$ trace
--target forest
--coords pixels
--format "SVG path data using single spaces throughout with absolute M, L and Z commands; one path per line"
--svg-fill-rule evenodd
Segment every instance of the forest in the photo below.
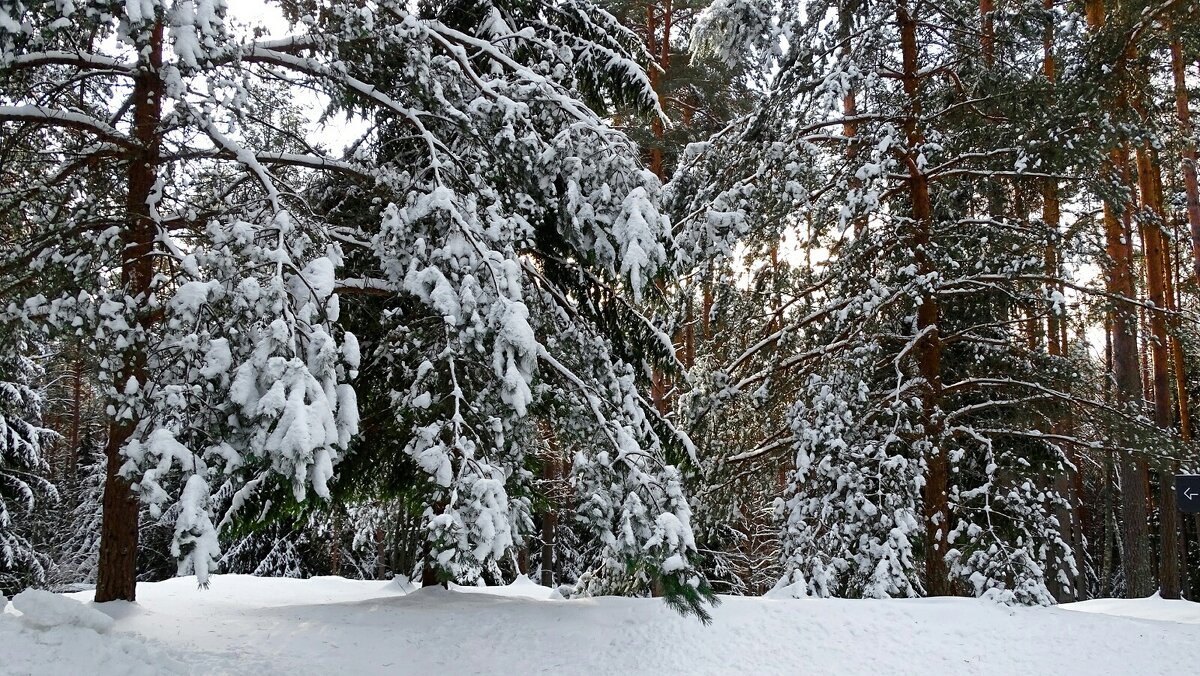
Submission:
M 502 585 L 522 574 L 565 597 L 658 596 L 677 611 L 707 620 L 720 595 L 867 598 L 962 596 L 1037 607 L 1095 598 L 1200 597 L 1200 518 L 1177 499 L 1176 476 L 1200 473 L 1193 419 L 1200 401 L 1200 197 L 1197 182 L 1200 4 L 1187 0 L 0 0 L 0 592 L 93 590 L 95 602 L 137 599 L 138 585 L 186 575 L 215 590 L 227 574 Z

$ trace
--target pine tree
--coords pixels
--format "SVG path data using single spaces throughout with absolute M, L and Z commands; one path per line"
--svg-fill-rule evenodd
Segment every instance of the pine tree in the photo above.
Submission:
M 214 522 L 230 523 L 245 506 L 329 498 L 333 470 L 359 427 L 353 380 L 363 358 L 357 339 L 340 327 L 341 293 L 393 296 L 402 312 L 390 312 L 370 359 L 385 361 L 393 405 L 412 431 L 404 451 L 428 477 L 424 514 L 433 565 L 447 577 L 469 580 L 508 554 L 528 528 L 528 501 L 518 497 L 528 482 L 522 449 L 536 413 L 556 426 L 575 460 L 571 470 L 587 501 L 578 511 L 605 545 L 596 576 L 625 588 L 658 584 L 697 612 L 704 588 L 687 563 L 695 550 L 678 473 L 664 460 L 664 445 L 680 443 L 646 406 L 636 388 L 642 362 L 661 348 L 660 336 L 632 305 L 666 260 L 664 221 L 655 204 L 657 181 L 641 168 L 633 146 L 580 101 L 580 97 L 654 102 L 646 76 L 629 53 L 633 37 L 610 18 L 581 3 L 445 6 L 387 2 L 368 8 L 339 3 L 284 3 L 295 34 L 265 41 L 230 30 L 220 1 L 132 3 L 114 15 L 102 5 L 8 8 L 0 31 L 8 105 L 0 107 L 0 121 L 18 135 L 54 141 L 26 166 L 44 177 L 5 206 L 27 214 L 33 230 L 4 253 L 13 276 L 11 318 L 86 337 L 99 367 L 110 419 L 98 600 L 134 597 L 138 499 L 176 517 L 173 554 L 204 583 L 219 554 Z M 293 92 L 276 84 L 299 77 L 318 86 L 338 113 L 364 120 L 369 131 L 338 159 L 270 109 Z M 367 196 L 366 221 L 344 222 L 329 208 L 309 208 L 335 174 L 349 180 L 337 189 Z M 53 271 L 63 286 L 37 289 L 21 268 Z M 84 82 L 40 98 L 33 81 Z M 213 490 L 230 501 L 223 519 L 213 517 Z M 97 194 L 90 186 L 114 179 L 123 191 Z M 336 273 L 349 257 L 361 266 L 349 279 Z
M 43 426 L 42 415 L 44 403 L 45 386 L 42 369 L 35 359 L 37 352 L 36 345 L 20 335 L 5 332 L 0 335 L 0 342 L 11 346 L 0 358 L 0 593 L 14 593 L 28 584 L 44 582 L 50 562 L 46 552 L 35 547 L 21 521 L 32 514 L 36 504 L 42 501 L 53 502 L 57 496 L 54 486 L 43 475 L 47 466 L 44 453 L 47 443 L 53 440 L 55 435 Z
M 825 251 L 813 284 L 794 290 L 809 306 L 784 319 L 782 331 L 803 347 L 767 367 L 774 381 L 806 382 L 782 434 L 796 451 L 796 469 L 780 507 L 788 584 L 796 570 L 813 592 L 877 595 L 971 593 L 1024 602 L 1049 603 L 1048 583 L 1070 586 L 1078 565 L 1054 515 L 1067 505 L 1045 478 L 1064 474 L 1070 465 L 1065 448 L 1091 442 L 1054 428 L 1078 402 L 1069 391 L 1073 365 L 1047 350 L 1042 325 L 1063 311 L 1060 271 L 1047 269 L 1042 251 L 1063 234 L 1030 215 L 1038 184 L 1067 170 L 1071 158 L 1053 150 L 1063 144 L 1088 145 L 1069 130 L 1081 113 L 1068 105 L 1048 113 L 1027 104 L 1046 97 L 1041 50 L 1045 30 L 1041 10 L 1002 18 L 967 3 L 939 9 L 899 2 L 881 5 L 839 3 L 795 12 L 784 6 L 774 20 L 787 42 L 765 42 L 744 24 L 763 12 L 752 4 L 720 3 L 712 8 L 710 46 L 719 52 L 779 59 L 766 101 L 744 126 L 707 149 L 710 174 L 699 168 L 688 186 L 716 179 L 687 212 L 700 214 L 683 234 L 701 252 L 728 251 L 745 239 L 792 227 Z M 979 26 L 979 34 L 936 30 L 939 21 L 956 21 Z M 844 540 L 829 524 L 843 524 Z

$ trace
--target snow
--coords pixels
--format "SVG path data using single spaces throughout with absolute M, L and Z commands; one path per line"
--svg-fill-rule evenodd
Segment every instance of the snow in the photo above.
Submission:
M 90 606 L 69 598 L 43 590 L 28 589 L 16 595 L 11 602 L 12 607 L 19 612 L 21 622 L 30 627 L 41 629 L 48 629 L 63 626 L 73 626 L 86 628 L 102 634 L 112 628 L 113 622 L 112 618 Z
M 6 675 L 73 676 L 80 674 L 146 676 L 190 673 L 183 661 L 162 646 L 138 636 L 121 634 L 107 635 L 101 633 L 114 623 L 107 615 L 71 599 L 41 591 L 25 591 L 16 597 L 13 604 L 0 611 L 0 671 Z
M 1051 673 L 1059 675 L 1152 674 L 1185 673 L 1200 638 L 1200 604 L 1156 599 L 1091 601 L 1059 607 L 1011 607 L 974 599 L 920 599 L 886 600 L 723 598 L 708 626 L 676 614 L 659 600 L 609 597 L 567 600 L 525 578 L 504 587 L 413 588 L 407 581 L 354 581 L 330 576 L 303 580 L 222 575 L 202 592 L 192 577 L 139 585 L 137 605 L 119 602 L 98 606 L 116 622 L 104 637 L 77 619 L 91 604 L 62 613 L 62 621 L 50 629 L 35 629 L 16 619 L 14 609 L 0 615 L 1 671 L 7 674 L 254 673 L 259 676 L 278 674 L 473 674 L 478 673 L 753 674 L 998 674 Z M 37 592 L 32 607 L 53 607 Z M 59 598 L 90 599 L 91 591 Z
M 1164 600 L 1156 594 L 1148 598 L 1134 599 L 1117 599 L 1105 598 L 1060 605 L 1059 608 L 1080 612 L 1149 620 L 1161 620 L 1200 625 L 1200 603 L 1182 600 Z
M 562 600 L 562 596 L 557 590 L 540 585 L 534 582 L 528 577 L 520 574 L 513 583 L 502 586 L 462 586 L 451 583 L 448 588 L 453 592 L 482 594 L 505 597 L 541 600 Z

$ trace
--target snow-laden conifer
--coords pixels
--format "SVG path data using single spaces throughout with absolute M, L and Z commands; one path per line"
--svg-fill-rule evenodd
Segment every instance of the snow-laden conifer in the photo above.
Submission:
M 608 577 L 634 569 L 694 602 L 703 586 L 688 562 L 695 550 L 678 475 L 664 460 L 664 444 L 684 444 L 649 408 L 637 389 L 648 359 L 671 359 L 662 335 L 633 305 L 666 263 L 668 223 L 657 208 L 657 180 L 641 168 L 635 147 L 581 99 L 633 101 L 651 115 L 657 107 L 632 36 L 612 16 L 585 2 L 555 2 L 415 10 L 404 2 L 284 4 L 291 32 L 270 38 L 234 25 L 220 0 L 147 0 L 115 7 L 94 3 L 4 5 L 0 31 L 5 92 L 0 123 L 45 148 L 24 160 L 29 188 L 5 199 L 30 222 L 19 243 L 3 252 L 14 283 L 6 321 L 82 337 L 96 356 L 110 420 L 106 535 L 130 538 L 129 517 L 116 514 L 126 486 L 155 508 L 179 515 L 174 548 L 183 569 L 201 575 L 219 557 L 212 530 L 241 514 L 253 518 L 282 503 L 325 497 L 359 424 L 353 378 L 364 361 L 389 364 L 395 416 L 412 423 L 405 451 L 429 479 L 425 517 L 432 563 L 448 577 L 470 579 L 512 552 L 528 528 L 523 443 L 540 419 L 564 429 L 586 501 L 600 499 L 612 512 L 580 512 L 607 544 L 596 566 Z M 382 318 L 383 338 L 363 349 L 339 324 L 342 306 L 355 297 L 394 298 L 398 306 Z M 345 154 L 333 152 L 297 113 L 300 93 L 364 131 Z M 131 597 L 130 563 L 108 548 L 128 585 L 108 586 L 102 545 L 100 596 Z M 340 216 L 336 195 L 365 203 L 349 223 Z M 36 79 L 82 85 L 37 91 Z M 215 491 L 230 510 L 213 514 Z

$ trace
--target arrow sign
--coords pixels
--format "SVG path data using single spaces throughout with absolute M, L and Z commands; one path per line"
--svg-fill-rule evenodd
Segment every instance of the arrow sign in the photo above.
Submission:
M 1200 475 L 1178 475 L 1175 477 L 1177 501 L 1179 510 L 1186 513 L 1200 513 Z

